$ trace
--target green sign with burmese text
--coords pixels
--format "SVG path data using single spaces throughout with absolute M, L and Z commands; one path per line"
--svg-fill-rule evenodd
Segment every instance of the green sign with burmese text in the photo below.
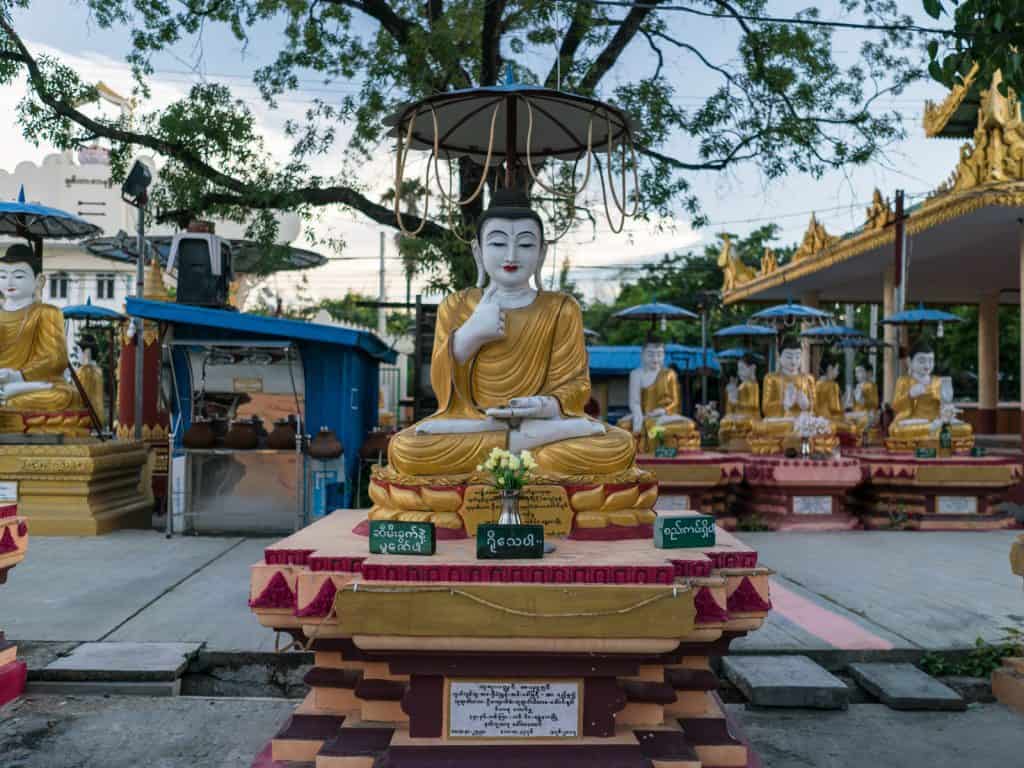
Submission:
M 505 525 L 486 523 L 480 525 L 477 530 L 477 559 L 534 559 L 543 557 L 544 545 L 544 526 L 531 524 Z
M 713 516 L 697 514 L 684 514 L 680 515 L 660 515 L 655 519 L 654 532 L 655 547 L 665 549 L 701 547 L 710 547 L 715 545 L 715 524 Z
M 434 523 L 373 520 L 370 524 L 369 544 L 370 552 L 376 554 L 417 555 L 433 555 L 437 549 Z

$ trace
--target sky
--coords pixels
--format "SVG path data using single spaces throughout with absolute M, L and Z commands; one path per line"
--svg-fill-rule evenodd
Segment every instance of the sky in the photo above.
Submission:
M 699 249 L 723 229 L 742 235 L 772 220 L 781 226 L 779 246 L 800 240 L 812 211 L 833 235 L 859 227 L 875 186 L 888 196 L 901 187 L 913 200 L 944 182 L 957 163 L 960 142 L 925 139 L 921 123 L 925 99 L 941 100 L 946 94 L 942 86 L 926 81 L 882 103 L 902 113 L 908 138 L 888 148 L 885 157 L 870 165 L 831 172 L 818 180 L 798 173 L 768 184 L 750 164 L 727 172 L 702 172 L 689 177 L 711 224 L 693 231 L 684 216 L 651 224 L 630 220 L 621 235 L 612 234 L 604 222 L 594 234 L 588 225 L 566 235 L 548 256 L 556 262 L 569 258 L 573 277 L 589 299 L 612 300 L 617 292 L 617 271 L 598 267 L 652 262 L 668 251 Z M 280 24 L 269 23 L 254 30 L 252 43 L 246 48 L 216 28 L 156 59 L 152 106 L 164 105 L 186 94 L 191 84 L 201 78 L 227 83 L 252 107 L 269 151 L 282 158 L 290 145 L 282 130 L 286 119 L 301 117 L 313 98 L 347 95 L 357 90 L 358 83 L 338 82 L 325 85 L 307 76 L 298 90 L 282 98 L 278 110 L 267 109 L 250 80 L 252 69 L 269 61 L 280 38 Z M 131 81 L 123 56 L 127 49 L 127 31 L 99 29 L 81 0 L 34 0 L 27 11 L 14 11 L 15 26 L 33 53 L 56 56 L 90 80 L 101 80 L 125 95 L 130 91 Z M 345 258 L 309 273 L 309 292 L 316 297 L 341 296 L 349 289 L 368 294 L 377 293 L 379 234 L 386 230 L 387 299 L 404 300 L 406 287 L 394 255 L 391 231 L 337 206 L 324 210 L 312 227 L 344 237 L 344 251 L 327 255 Z M 24 160 L 39 161 L 54 148 L 26 143 L 15 121 L 15 107 L 23 91 L 19 86 L 0 91 L 0 167 L 9 171 Z M 670 17 L 671 27 L 707 42 L 704 51 L 711 61 L 723 62 L 735 55 L 730 23 L 677 16 Z M 698 104 L 716 85 L 692 59 L 668 54 L 664 71 L 676 86 L 678 100 L 689 107 Z M 394 156 L 389 147 L 385 147 L 361 170 L 361 179 L 378 195 L 392 185 Z M 606 86 L 650 71 L 651 59 L 644 43 L 636 43 Z M 835 47 L 840 57 L 854 57 L 862 32 L 835 32 Z M 531 47 L 520 56 L 535 69 L 546 70 L 554 49 Z M 670 152 L 681 158 L 693 157 L 693 143 L 682 135 L 670 141 Z M 769 2 L 768 13 L 786 17 L 809 3 Z M 293 291 L 292 276 L 271 277 L 269 287 L 287 296 Z M 822 18 L 843 19 L 837 2 L 821 2 Z M 333 170 L 329 156 L 318 170 L 327 174 Z M 920 11 L 918 21 L 933 25 Z M 918 9 L 914 1 L 905 10 Z

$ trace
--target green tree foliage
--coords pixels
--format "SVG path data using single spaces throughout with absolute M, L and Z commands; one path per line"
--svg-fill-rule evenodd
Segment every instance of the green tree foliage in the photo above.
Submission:
M 696 311 L 702 306 L 708 307 L 709 345 L 713 342 L 711 334 L 719 328 L 744 322 L 755 309 L 743 304 L 724 306 L 719 299 L 723 276 L 717 264 L 721 243 L 720 239 L 717 243 L 706 245 L 702 251 L 666 254 L 659 262 L 644 266 L 635 278 L 623 283 L 618 298 L 611 304 L 596 302 L 587 307 L 584 313 L 585 326 L 601 334 L 602 343 L 617 345 L 643 344 L 650 327 L 649 323 L 617 320 L 612 317 L 617 311 L 654 300 L 672 304 Z M 756 229 L 743 239 L 731 234 L 735 251 L 744 262 L 753 267 L 758 267 L 765 248 L 777 237 L 779 227 L 773 223 Z M 699 321 L 668 321 L 665 331 L 656 330 L 656 336 L 664 341 L 699 346 L 701 342 L 701 330 Z M 781 264 L 795 251 L 795 246 L 773 248 Z
M 923 0 L 923 7 L 930 16 L 938 20 L 950 15 L 954 23 L 954 35 L 937 37 L 927 43 L 927 48 L 930 61 L 928 71 L 932 78 L 949 87 L 961 82 L 976 63 L 979 68 L 979 81 L 987 84 L 996 70 L 1000 70 L 1003 78 L 1000 88 L 1005 95 L 1010 87 L 1018 93 L 1024 93 L 1024 3 L 1019 0 Z
M 311 321 L 322 311 L 326 311 L 332 320 L 359 325 L 375 331 L 377 327 L 377 309 L 371 305 L 375 298 L 349 291 L 340 299 L 327 298 L 316 301 L 309 294 L 307 277 L 303 276 L 290 297 L 278 296 L 268 289 L 256 292 L 254 305 L 246 310 L 256 314 Z M 388 312 L 386 322 L 387 332 L 392 335 L 402 335 L 408 331 L 409 317 L 402 312 Z
M 33 51 L 18 33 L 20 13 L 32 0 L 0 0 L 0 85 L 27 74 L 29 89 L 17 112 L 26 138 L 70 150 L 104 139 L 112 148 L 116 179 L 122 178 L 131 156 L 140 150 L 158 155 L 164 164 L 154 198 L 165 219 L 199 215 L 249 221 L 250 235 L 270 243 L 275 229 L 274 210 L 292 210 L 306 215 L 325 205 L 343 206 L 387 227 L 395 224 L 393 208 L 372 198 L 358 172 L 368 159 L 388 150 L 382 119 L 400 103 L 453 89 L 496 84 L 510 62 L 519 80 L 606 99 L 625 109 L 635 120 L 641 214 L 702 216 L 690 183 L 693 176 L 753 163 L 769 181 L 794 170 L 818 176 L 830 169 L 869 162 L 903 133 L 899 115 L 879 108 L 879 96 L 897 93 L 922 74 L 912 32 L 897 0 L 840 0 L 846 16 L 877 26 L 855 52 L 833 41 L 834 28 L 820 23 L 820 10 L 812 6 L 788 19 L 770 20 L 768 0 L 699 0 L 685 7 L 658 0 L 630 5 L 589 0 L 285 0 L 84 0 L 97 27 L 126 31 L 139 104 L 131 115 L 110 120 L 90 118 L 80 106 L 96 97 L 96 88 L 59 60 Z M 287 122 L 290 155 L 274 160 L 261 140 L 252 108 L 216 77 L 194 86 L 186 98 L 158 110 L 147 103 L 155 60 L 167 53 L 202 55 L 202 36 L 214 28 L 227 30 L 242 49 L 278 29 L 279 43 L 269 63 L 251 73 L 267 109 L 300 89 L 302 79 L 357 85 L 356 95 L 317 98 L 302 119 Z M 474 270 L 467 246 L 451 228 L 470 229 L 483 203 L 481 199 L 457 212 L 432 209 L 415 261 L 436 283 L 459 287 L 469 284 Z M 463 195 L 474 189 L 485 169 L 464 158 L 453 163 L 454 187 Z M 686 102 L 692 91 L 671 77 L 665 62 L 675 63 L 711 89 L 696 106 Z M 731 55 L 712 54 L 706 46 L 712 22 L 700 16 L 721 20 L 730 30 Z M 538 195 L 558 231 L 568 215 L 596 218 L 585 203 L 577 210 Z M 547 169 L 551 183 L 564 186 L 570 180 Z M 416 228 L 420 217 L 410 211 L 409 225 Z

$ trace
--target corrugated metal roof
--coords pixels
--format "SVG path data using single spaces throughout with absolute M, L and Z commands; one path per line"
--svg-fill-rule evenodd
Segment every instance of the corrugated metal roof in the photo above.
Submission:
M 397 354 L 373 333 L 334 326 L 329 326 L 289 319 L 268 317 L 246 313 L 129 297 L 127 301 L 127 314 L 149 320 L 193 326 L 203 326 L 253 336 L 268 336 L 315 343 L 339 345 L 358 349 L 383 362 L 392 363 L 397 359 Z
M 625 375 L 641 364 L 641 346 L 633 345 L 629 346 L 588 346 L 589 366 L 592 375 L 604 376 Z M 695 371 L 700 368 L 701 348 L 676 344 L 665 344 L 665 365 L 676 367 L 681 372 Z M 713 349 L 709 347 L 707 351 L 707 367 L 716 371 L 720 369 Z

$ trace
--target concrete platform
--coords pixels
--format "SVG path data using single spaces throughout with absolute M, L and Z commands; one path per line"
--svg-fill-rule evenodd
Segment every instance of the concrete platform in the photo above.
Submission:
M 190 659 L 198 653 L 201 647 L 199 643 L 88 642 L 77 646 L 67 655 L 54 660 L 41 671 L 40 677 L 45 680 L 85 682 L 136 681 L 175 681 L 182 675 Z
M 884 704 L 897 710 L 941 710 L 960 711 L 966 709 L 966 704 L 959 694 L 911 664 L 901 663 L 853 663 L 847 667 L 857 683 Z
M 752 705 L 766 707 L 827 709 L 846 709 L 849 703 L 849 691 L 844 683 L 826 670 L 806 657 L 797 655 L 783 656 L 729 656 L 722 659 L 723 673 L 746 697 Z

